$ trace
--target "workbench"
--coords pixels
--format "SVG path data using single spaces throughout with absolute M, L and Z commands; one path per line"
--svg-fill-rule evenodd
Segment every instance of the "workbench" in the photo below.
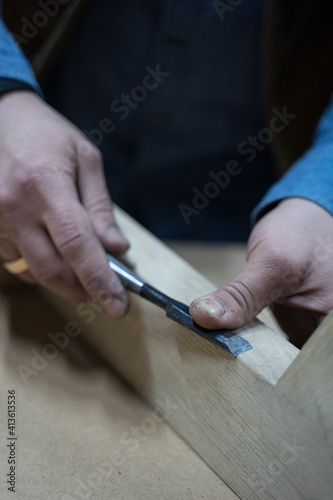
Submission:
M 17 499 L 67 500 L 91 498 L 99 500 L 118 499 L 130 500 L 197 499 L 331 500 L 333 488 L 332 466 L 333 462 L 333 383 L 332 379 L 333 337 L 332 314 L 328 316 L 300 351 L 289 343 L 267 310 L 263 315 L 264 323 L 256 320 L 236 331 L 254 347 L 235 358 L 193 333 L 167 319 L 163 311 L 139 297 L 131 295 L 131 311 L 122 321 L 113 321 L 100 311 L 91 322 L 79 313 L 77 306 L 43 290 L 14 282 L 5 277 L 1 300 L 1 389 L 0 422 L 2 431 L 0 499 L 14 498 L 5 485 L 8 452 L 7 437 L 19 463 L 16 470 Z M 224 285 L 239 272 L 245 263 L 245 246 L 168 243 L 179 255 L 172 251 L 123 213 L 118 212 L 120 224 L 132 243 L 128 258 L 138 273 L 170 295 L 187 303 L 200 294 L 209 293 L 217 285 Z M 15 392 L 15 443 L 11 441 L 7 428 L 7 407 L 8 391 Z M 55 342 L 62 338 L 66 345 L 56 350 Z M 185 258 L 198 272 L 178 256 Z

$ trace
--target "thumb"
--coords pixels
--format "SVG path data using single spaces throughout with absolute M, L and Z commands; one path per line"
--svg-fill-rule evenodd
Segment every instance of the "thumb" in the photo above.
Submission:
M 199 298 L 193 301 L 190 307 L 190 313 L 194 320 L 200 325 L 206 328 L 237 328 L 242 326 L 253 319 L 261 310 L 269 304 L 282 298 L 284 293 L 283 279 L 281 283 L 281 274 L 275 266 L 267 265 L 265 266 L 262 261 L 257 260 L 253 261 L 249 260 L 241 273 L 233 280 L 223 287 L 212 293 Z
M 98 237 L 105 249 L 113 253 L 123 253 L 128 249 L 129 245 L 126 239 L 119 229 L 116 223 L 113 211 L 113 207 L 104 176 L 103 163 L 102 157 L 100 151 L 92 145 L 80 142 L 79 147 L 79 169 L 78 182 L 81 200 L 91 219 L 93 226 Z

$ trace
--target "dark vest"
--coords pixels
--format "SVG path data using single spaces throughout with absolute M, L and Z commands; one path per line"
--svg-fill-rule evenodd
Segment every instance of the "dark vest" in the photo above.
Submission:
M 269 0 L 263 35 L 263 71 L 266 113 L 269 120 L 273 107 L 282 110 L 286 105 L 287 111 L 297 115 L 297 119 L 291 121 L 284 131 L 276 135 L 272 145 L 281 174 L 310 146 L 316 125 L 323 111 L 328 104 L 333 90 L 333 2 L 325 0 Z M 46 71 L 66 44 L 66 40 L 75 30 L 75 24 L 79 19 L 79 14 L 87 0 L 58 0 L 59 11 L 48 17 L 48 21 L 27 44 L 21 43 L 21 47 L 34 66 L 38 77 L 42 79 Z M 41 7 L 37 0 L 3 0 L 3 13 L 5 22 L 14 35 L 21 36 L 24 18 L 31 20 L 36 12 L 41 12 Z

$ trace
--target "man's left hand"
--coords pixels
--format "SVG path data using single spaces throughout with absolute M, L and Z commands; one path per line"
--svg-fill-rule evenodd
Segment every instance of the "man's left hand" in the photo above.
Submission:
M 282 201 L 256 224 L 251 234 L 248 245 L 248 259 L 243 271 L 225 286 L 192 302 L 190 312 L 196 322 L 205 328 L 238 328 L 253 319 L 264 307 L 271 305 L 274 313 L 280 325 L 289 336 L 291 342 L 300 348 L 317 326 L 333 307 L 333 217 L 321 207 L 313 202 L 299 198 L 290 198 Z

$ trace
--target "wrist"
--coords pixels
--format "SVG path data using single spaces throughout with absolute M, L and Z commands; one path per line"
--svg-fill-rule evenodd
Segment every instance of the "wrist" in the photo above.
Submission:
M 38 95 L 30 89 L 23 90 L 17 89 L 15 90 L 11 90 L 4 93 L 0 94 L 0 104 L 1 110 L 6 108 L 7 106 L 16 105 L 20 106 L 22 102 L 24 102 L 36 99 L 40 100 Z
M 308 198 L 302 197 L 298 197 L 288 197 L 283 199 L 278 202 L 275 208 L 286 208 L 292 210 L 296 210 L 301 212 L 308 213 L 309 211 L 314 212 L 314 211 L 318 213 L 322 212 L 332 216 L 327 210 L 327 209 L 315 201 Z
M 11 94 L 15 92 L 27 92 L 36 94 L 33 88 L 27 84 L 21 81 L 13 79 L 8 78 L 0 77 L 0 98 L 1 100 L 6 96 Z

